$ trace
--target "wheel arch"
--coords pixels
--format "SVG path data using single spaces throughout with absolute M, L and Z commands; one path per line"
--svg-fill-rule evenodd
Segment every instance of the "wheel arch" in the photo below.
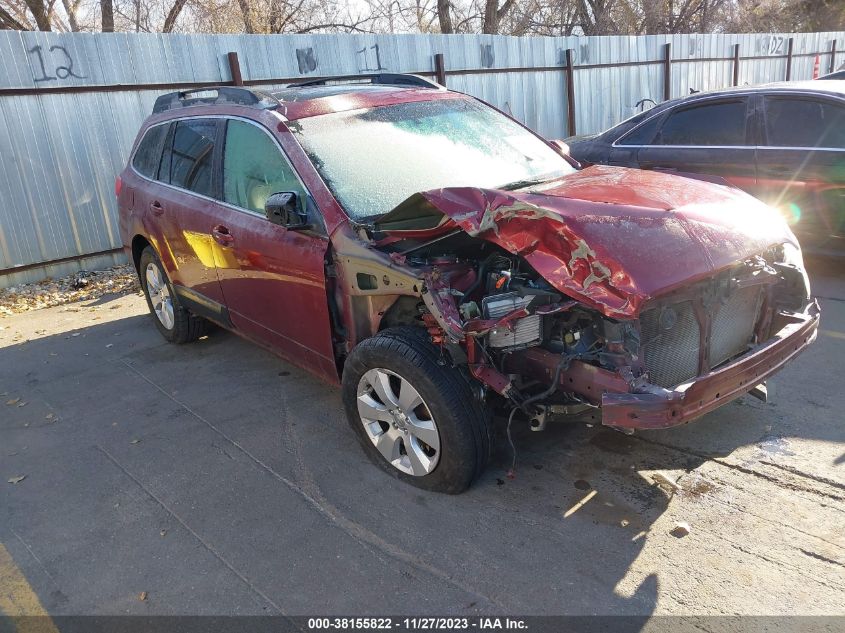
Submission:
M 149 240 L 142 235 L 139 234 L 134 236 L 131 243 L 131 251 L 133 264 L 136 271 L 139 271 L 140 261 L 141 255 L 144 249 L 149 246 L 155 250 Z

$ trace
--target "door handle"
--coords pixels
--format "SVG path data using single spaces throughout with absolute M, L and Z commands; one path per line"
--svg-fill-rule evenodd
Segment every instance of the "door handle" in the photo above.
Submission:
M 225 246 L 231 246 L 234 242 L 234 238 L 230 233 L 228 228 L 222 225 L 218 225 L 212 228 L 212 236 L 218 243 Z
M 164 208 L 159 201 L 156 200 L 150 204 L 150 209 L 153 214 L 157 216 L 161 216 L 164 212 Z

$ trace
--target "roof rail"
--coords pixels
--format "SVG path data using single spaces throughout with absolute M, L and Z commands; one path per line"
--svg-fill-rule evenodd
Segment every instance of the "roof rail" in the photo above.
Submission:
M 268 93 L 241 87 L 221 86 L 214 86 L 170 93 L 159 96 L 156 100 L 153 109 L 153 114 L 173 109 L 198 105 L 212 105 L 231 104 L 242 105 L 264 109 L 280 106 L 280 101 Z
M 352 84 L 367 81 L 372 84 L 416 87 L 434 89 L 443 89 L 440 85 L 433 81 L 419 75 L 404 73 L 375 73 L 367 74 L 332 76 L 288 85 L 288 87 L 305 87 L 327 85 L 331 83 L 348 83 Z

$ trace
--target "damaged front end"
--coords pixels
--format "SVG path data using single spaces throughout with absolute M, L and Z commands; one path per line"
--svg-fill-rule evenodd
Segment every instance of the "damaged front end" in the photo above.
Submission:
M 768 209 L 726 189 L 721 200 L 700 204 L 691 199 L 676 207 L 640 196 L 634 204 L 622 199 L 615 204 L 572 198 L 552 189 L 525 193 L 465 188 L 440 190 L 415 195 L 370 227 L 371 244 L 394 272 L 400 271 L 419 298 L 404 303 L 453 363 L 465 366 L 483 387 L 526 413 L 536 431 L 553 415 L 580 415 L 622 430 L 660 428 L 685 423 L 746 392 L 754 390 L 816 337 L 818 307 L 809 301 L 809 289 L 797 245 L 785 225 L 771 223 Z M 355 276 L 355 258 L 347 258 L 346 278 Z M 736 219 L 739 205 L 745 215 Z M 690 188 L 706 186 L 691 181 Z

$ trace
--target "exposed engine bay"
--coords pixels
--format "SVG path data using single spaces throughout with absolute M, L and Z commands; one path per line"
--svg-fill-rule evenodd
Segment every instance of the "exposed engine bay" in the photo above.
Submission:
M 800 251 L 785 225 L 771 223 L 771 210 L 727 189 L 719 205 L 665 210 L 657 198 L 635 211 L 561 197 L 465 188 L 418 193 L 372 225 L 358 227 L 359 238 L 339 260 L 346 299 L 355 332 L 344 339 L 346 347 L 382 328 L 413 323 L 424 326 L 449 363 L 467 369 L 480 385 L 480 396 L 523 411 L 539 430 L 551 414 L 582 415 L 623 430 L 664 427 L 684 423 L 745 392 L 765 399 L 764 380 L 814 339 L 818 321 Z M 691 181 L 686 196 L 700 184 Z

